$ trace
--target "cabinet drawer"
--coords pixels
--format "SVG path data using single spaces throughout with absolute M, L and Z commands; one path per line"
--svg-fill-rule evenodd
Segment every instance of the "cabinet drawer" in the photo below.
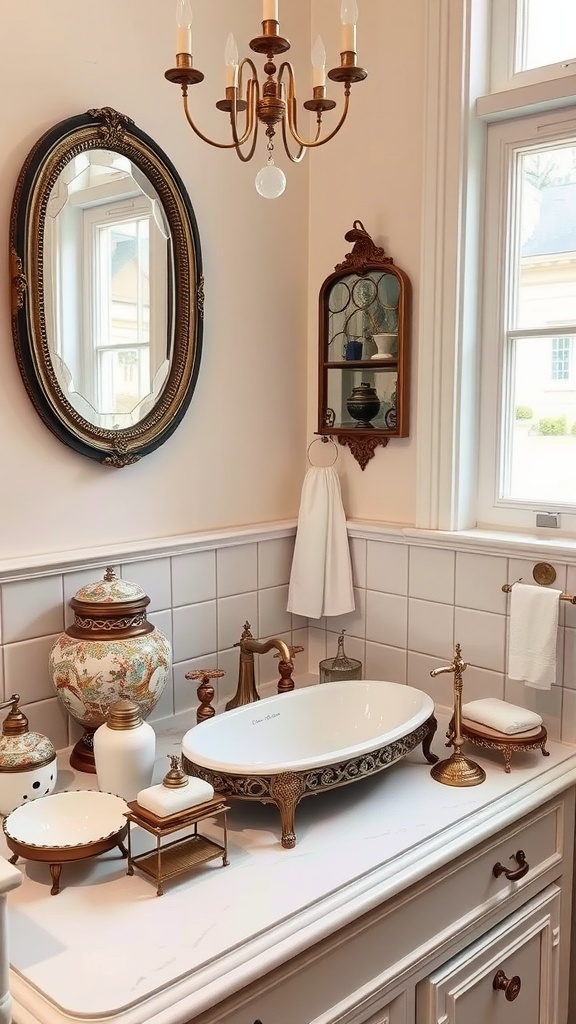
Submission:
M 560 907 L 560 890 L 555 886 L 551 886 L 541 894 L 446 964 L 419 985 L 417 991 L 417 1024 L 547 1024 L 556 1020 L 556 1007 L 558 987 L 558 968 L 557 957 Z
M 519 905 L 519 894 L 526 889 L 526 900 L 558 878 L 561 872 L 565 823 L 563 798 L 556 799 L 389 900 L 285 964 L 216 1009 L 216 1013 L 203 1015 L 196 1024 L 253 1024 L 257 1020 L 270 1024 L 308 1024 L 318 1018 L 323 1022 L 367 1019 L 385 1003 L 385 994 L 409 975 L 410 971 L 436 959 L 443 945 L 455 951 L 487 915 L 505 915 L 505 906 L 514 900 L 513 910 Z M 509 858 L 522 849 L 530 866 L 521 879 L 509 881 L 503 873 L 496 878 L 492 869 L 499 863 L 512 870 L 519 865 Z M 397 1024 L 392 1015 L 389 1024 Z

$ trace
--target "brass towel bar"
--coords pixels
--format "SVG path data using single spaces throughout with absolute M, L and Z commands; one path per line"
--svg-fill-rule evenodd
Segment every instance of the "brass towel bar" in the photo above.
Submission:
M 539 562 L 534 567 L 532 573 L 534 581 L 539 585 L 544 586 L 550 586 L 556 579 L 556 571 L 553 566 L 545 562 Z M 568 594 L 560 593 L 560 600 L 569 602 L 576 605 L 576 597 Z M 510 593 L 515 582 L 521 582 L 522 578 L 512 583 L 507 583 L 502 586 L 502 591 L 506 593 Z

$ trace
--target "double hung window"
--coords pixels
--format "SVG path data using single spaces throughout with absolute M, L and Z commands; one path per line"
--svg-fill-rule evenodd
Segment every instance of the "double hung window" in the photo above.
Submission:
M 490 526 L 532 527 L 538 510 L 558 512 L 562 529 L 576 531 L 576 185 L 576 4 L 571 0 L 492 0 L 493 91 L 478 101 L 478 112 L 487 119 L 481 325 L 480 465 L 477 521 Z

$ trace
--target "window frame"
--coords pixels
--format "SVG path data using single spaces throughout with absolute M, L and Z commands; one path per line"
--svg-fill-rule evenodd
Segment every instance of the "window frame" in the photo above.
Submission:
M 512 88 L 503 94 L 490 93 L 489 64 L 492 4 L 487 0 L 430 0 L 427 9 L 424 132 L 423 207 L 418 391 L 416 528 L 451 532 L 487 528 L 501 533 L 535 527 L 534 513 L 525 514 L 523 522 L 509 515 L 485 523 L 478 514 L 478 462 L 485 441 L 479 427 L 480 395 L 480 293 L 485 230 L 482 201 L 487 124 L 492 121 L 520 118 L 544 105 L 553 110 L 576 102 L 576 76 L 568 70 L 561 81 L 525 88 Z M 496 0 L 499 20 L 510 23 L 516 0 Z M 567 530 L 553 531 L 557 539 Z

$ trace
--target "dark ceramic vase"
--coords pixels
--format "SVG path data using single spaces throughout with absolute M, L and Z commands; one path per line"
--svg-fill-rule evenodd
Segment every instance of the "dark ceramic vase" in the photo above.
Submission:
M 355 425 L 360 428 L 373 428 L 373 424 L 370 421 L 378 414 L 381 404 L 376 391 L 373 386 L 366 382 L 362 382 L 358 386 L 353 388 L 352 392 L 346 403 L 347 409 L 351 417 L 359 422 Z

